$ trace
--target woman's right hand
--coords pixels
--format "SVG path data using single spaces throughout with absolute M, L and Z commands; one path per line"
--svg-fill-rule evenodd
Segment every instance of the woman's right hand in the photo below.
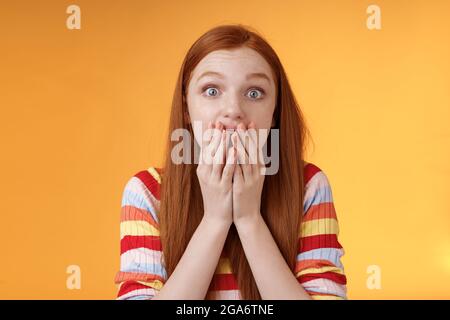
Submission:
M 230 133 L 226 131 L 220 122 L 216 122 L 214 126 L 210 121 L 208 128 L 212 134 L 208 136 L 206 143 L 202 142 L 200 161 L 196 171 L 199 181 L 201 189 L 204 207 L 204 218 L 221 223 L 232 224 L 233 220 L 232 211 L 232 180 L 236 163 L 236 152 L 235 147 L 226 152 L 226 146 Z

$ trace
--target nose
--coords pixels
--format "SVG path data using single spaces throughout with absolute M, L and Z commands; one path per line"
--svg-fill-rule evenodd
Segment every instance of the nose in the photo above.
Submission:
M 227 119 L 231 122 L 238 122 L 244 120 L 245 116 L 244 111 L 241 106 L 240 102 L 238 98 L 231 98 L 224 101 L 225 103 L 223 110 L 223 117 Z

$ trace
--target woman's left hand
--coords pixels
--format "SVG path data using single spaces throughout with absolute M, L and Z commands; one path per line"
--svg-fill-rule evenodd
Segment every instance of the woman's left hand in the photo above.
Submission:
M 258 150 L 258 143 L 255 125 L 252 121 L 247 128 L 252 130 L 248 131 L 244 124 L 239 124 L 237 128 L 237 132 L 233 133 L 232 138 L 232 142 L 237 151 L 237 163 L 235 167 L 233 179 L 233 221 L 236 226 L 240 224 L 254 221 L 260 214 L 261 195 L 264 182 L 265 174 L 263 174 L 265 167 L 259 158 L 260 150 Z

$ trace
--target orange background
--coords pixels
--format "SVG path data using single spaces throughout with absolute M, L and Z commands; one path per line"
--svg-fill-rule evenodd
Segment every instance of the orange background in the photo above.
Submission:
M 340 240 L 346 251 L 343 261 L 348 279 L 349 299 L 450 298 L 450 58 L 450 1 L 375 1 L 381 8 L 382 30 L 370 30 L 366 26 L 368 1 L 156 1 L 75 1 L 81 7 L 81 30 L 67 30 L 66 25 L 68 1 L 1 1 L 0 8 L 1 195 L 0 240 L 2 244 L 0 271 L 0 298 L 47 299 L 114 299 L 117 291 L 113 279 L 119 267 L 119 217 L 122 191 L 127 180 L 137 171 L 162 162 L 171 100 L 179 67 L 190 45 L 204 32 L 214 26 L 225 23 L 241 23 L 253 26 L 263 34 L 279 54 L 313 134 L 308 160 L 322 168 L 330 180 L 340 225 Z M 67 290 L 66 267 L 73 264 L 81 267 L 81 290 Z M 368 290 L 366 268 L 377 264 L 382 271 L 381 290 Z

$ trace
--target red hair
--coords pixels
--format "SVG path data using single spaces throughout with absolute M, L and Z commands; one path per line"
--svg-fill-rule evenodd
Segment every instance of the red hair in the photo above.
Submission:
M 190 131 L 191 137 L 194 137 L 193 128 L 184 115 L 187 113 L 186 92 L 193 71 L 197 64 L 209 53 L 218 50 L 246 47 L 253 49 L 264 57 L 271 67 L 275 82 L 277 94 L 276 104 L 274 112 L 275 128 L 279 130 L 279 169 L 276 174 L 266 176 L 261 198 L 261 214 L 267 225 L 290 269 L 294 272 L 299 242 L 299 230 L 303 213 L 304 184 L 303 172 L 306 135 L 308 134 L 301 111 L 295 98 L 280 60 L 273 49 L 261 35 L 241 25 L 225 25 L 211 29 L 200 37 L 191 47 L 187 53 L 180 70 L 173 98 L 170 120 L 168 141 L 161 187 L 161 202 L 159 216 L 164 263 L 168 277 L 172 274 L 204 214 L 201 191 L 196 172 L 197 165 L 192 161 L 188 164 L 174 164 L 171 159 L 171 151 L 177 142 L 171 141 L 170 136 L 175 129 L 184 128 Z M 258 301 L 261 297 L 234 225 L 232 223 L 223 249 L 231 263 L 232 270 L 235 275 L 243 299 Z M 270 134 L 267 140 L 270 144 Z M 192 156 L 194 150 L 192 142 Z

